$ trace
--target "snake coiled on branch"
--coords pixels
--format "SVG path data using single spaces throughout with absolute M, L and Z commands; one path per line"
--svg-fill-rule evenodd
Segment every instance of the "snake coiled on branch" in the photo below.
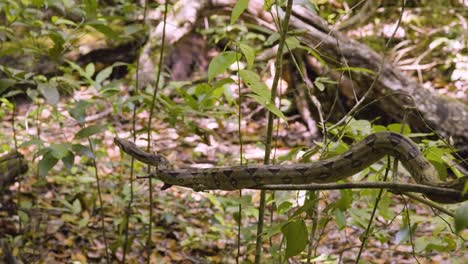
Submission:
M 149 176 L 159 179 L 168 186 L 175 185 L 191 188 L 197 191 L 208 190 L 235 190 L 247 188 L 255 189 L 265 185 L 285 184 L 292 185 L 315 183 L 332 183 L 346 178 L 368 167 L 386 155 L 390 155 L 398 159 L 412 176 L 416 183 L 445 188 L 453 189 L 459 191 L 459 195 L 448 197 L 442 197 L 435 195 L 426 195 L 432 200 L 444 203 L 454 203 L 463 201 L 468 199 L 467 194 L 461 194 L 468 176 L 449 182 L 441 182 L 436 169 L 424 156 L 417 145 L 408 138 L 400 134 L 392 132 L 377 132 L 368 136 L 363 140 L 357 143 L 344 153 L 330 158 L 310 163 L 287 165 L 257 165 L 222 167 L 202 169 L 172 169 L 167 161 L 163 156 L 146 152 L 140 149 L 132 142 L 119 138 L 114 139 L 115 144 L 123 151 L 141 162 L 157 167 L 157 171 Z

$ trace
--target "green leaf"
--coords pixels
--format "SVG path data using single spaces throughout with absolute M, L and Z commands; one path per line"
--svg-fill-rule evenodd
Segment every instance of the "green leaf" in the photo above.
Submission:
M 71 208 L 73 213 L 75 214 L 79 214 L 82 210 L 82 206 L 80 201 L 79 199 L 75 199 L 75 201 L 73 203 Z
M 263 7 L 265 11 L 269 11 L 275 2 L 274 0 L 265 0 L 264 3 L 264 7 Z
M 293 218 L 300 215 L 300 214 L 304 213 L 304 212 L 310 216 L 311 213 L 316 205 L 317 201 L 317 199 L 306 199 L 306 200 L 302 206 L 295 211 L 291 218 Z
M 95 82 L 100 85 L 104 80 L 108 79 L 111 74 L 112 74 L 113 66 L 109 66 L 99 72 L 96 77 Z
M 277 32 L 275 32 L 271 34 L 267 39 L 264 44 L 266 46 L 274 45 L 272 44 L 279 40 L 280 36 L 281 35 Z
M 337 82 L 330 79 L 331 78 L 325 77 L 317 77 L 314 81 L 315 86 L 322 92 L 325 90 L 325 84 L 337 84 Z
M 349 134 L 354 135 L 356 136 L 361 135 L 361 136 L 370 134 L 372 130 L 370 121 L 364 120 L 360 120 L 352 119 L 346 128 L 346 132 L 351 133 Z
M 339 230 L 343 230 L 346 226 L 346 218 L 342 211 L 338 208 L 334 210 L 334 213 L 337 226 L 338 226 Z
M 255 50 L 251 47 L 245 44 L 241 43 L 240 42 L 239 46 L 246 59 L 248 65 L 248 69 L 251 69 L 253 65 L 255 58 Z
M 325 89 L 325 85 L 317 78 L 314 82 L 314 84 L 319 91 L 323 92 Z
M 89 158 L 95 158 L 95 157 L 92 151 L 87 147 L 83 145 L 79 144 L 73 144 L 72 147 L 73 152 L 80 156 L 85 156 Z
M 256 100 L 258 103 L 262 105 L 268 110 L 274 114 L 278 117 L 282 119 L 286 122 L 288 121 L 286 117 L 275 105 L 268 101 L 264 98 L 256 94 L 248 94 L 247 96 L 252 98 Z
M 53 41 L 54 45 L 53 47 L 49 49 L 49 54 L 54 58 L 59 58 L 62 54 L 64 50 L 64 45 L 65 41 L 63 37 L 59 33 L 51 31 L 48 35 L 51 40 Z
M 254 72 L 250 70 L 241 70 L 240 69 L 239 74 L 241 78 L 248 87 L 256 94 L 261 97 L 264 102 L 263 104 L 267 102 L 270 102 L 271 94 L 271 93 L 267 86 L 261 81 L 259 76 Z
M 232 51 L 227 51 L 219 54 L 212 59 L 209 65 L 208 70 L 208 76 L 209 82 L 216 76 L 226 71 L 226 69 L 236 61 L 237 55 L 236 57 L 236 52 Z
M 109 38 L 114 40 L 118 40 L 120 39 L 120 35 L 111 28 L 108 26 L 100 23 L 96 23 L 94 22 L 87 25 L 89 25 L 98 31 L 102 33 Z
M 344 71 L 361 72 L 368 73 L 373 75 L 377 74 L 374 71 L 366 68 L 356 67 L 341 67 L 336 69 L 336 70 L 340 71 Z
M 89 78 L 91 78 L 95 72 L 95 67 L 93 63 L 89 63 L 85 68 L 85 76 Z
M 308 242 L 308 231 L 306 226 L 304 220 L 300 219 L 301 220 L 292 221 L 283 226 L 281 230 L 284 235 L 286 239 L 286 249 L 285 258 L 289 258 L 293 256 L 297 255 L 304 250 Z
M 245 10 L 247 7 L 249 3 L 249 0 L 238 0 L 235 5 L 232 11 L 231 15 L 230 24 L 233 24 L 240 16 Z
M 404 127 L 403 128 L 403 124 L 397 123 L 392 123 L 394 124 L 389 124 L 387 127 L 389 131 L 395 132 L 397 133 L 401 133 L 405 135 L 409 134 L 411 133 L 411 129 L 408 125 L 404 125 Z
M 85 77 L 86 77 L 86 72 L 77 64 L 71 61 L 67 61 L 69 60 L 65 61 L 70 65 L 71 68 L 78 72 L 80 76 Z
M 86 138 L 91 136 L 102 132 L 106 130 L 106 126 L 98 125 L 94 125 L 87 127 L 83 128 L 75 135 L 75 139 L 77 139 Z
M 291 207 L 292 205 L 292 203 L 288 201 L 285 201 L 283 202 L 278 206 L 277 211 L 279 215 L 280 215 L 287 212 Z
M 21 148 L 25 148 L 33 145 L 41 146 L 43 145 L 43 141 L 39 139 L 35 138 L 36 139 L 33 139 L 26 141 L 22 143 L 17 147 Z
M 84 124 L 86 115 L 86 109 L 90 103 L 88 101 L 84 100 L 80 100 L 73 108 L 68 111 L 71 116 L 78 122 L 81 124 Z
M 61 159 L 63 163 L 68 170 L 71 170 L 74 164 L 74 160 L 75 156 L 71 151 L 68 151 L 66 156 Z
M 288 121 L 286 117 L 275 105 L 271 103 L 266 103 L 268 104 L 264 105 L 267 109 L 278 117 L 284 120 L 286 123 L 286 125 Z
M 65 24 L 63 25 L 77 26 L 76 23 L 70 20 L 62 18 L 56 16 L 52 16 L 51 21 L 56 25 L 60 25 Z
M 13 86 L 16 82 L 15 80 L 6 78 L 2 78 L 1 80 L 0 78 L 0 94 L 1 94 L 9 88 Z
M 38 89 L 45 98 L 49 104 L 56 105 L 59 101 L 59 93 L 56 86 L 51 84 L 52 83 L 38 83 L 37 87 Z
M 87 19 L 90 20 L 95 18 L 96 17 L 96 13 L 98 9 L 98 1 L 96 0 L 85 0 L 84 2 L 85 6 L 85 10 Z
M 335 207 L 340 209 L 341 211 L 345 211 L 350 208 L 351 205 L 353 200 L 353 192 L 350 190 L 340 190 L 340 198 L 334 205 Z
M 295 37 L 287 37 L 285 41 L 288 49 L 291 50 L 295 49 L 301 46 L 300 43 L 300 41 Z
M 58 161 L 52 154 L 50 150 L 49 152 L 45 153 L 42 158 L 39 162 L 38 164 L 39 168 L 39 175 L 41 176 L 45 176 L 55 165 Z
M 455 220 L 455 228 L 457 232 L 459 232 L 467 228 L 468 228 L 468 204 L 465 204 L 461 206 L 456 210 L 455 215 L 454 222 Z
M 55 158 L 59 160 L 67 156 L 69 152 L 71 149 L 71 145 L 66 143 L 62 143 L 60 144 L 53 144 L 49 147 L 51 155 Z
M 398 231 L 395 236 L 395 239 L 394 243 L 396 244 L 400 244 L 400 243 L 408 240 L 410 235 L 410 230 L 408 226 L 406 225 Z

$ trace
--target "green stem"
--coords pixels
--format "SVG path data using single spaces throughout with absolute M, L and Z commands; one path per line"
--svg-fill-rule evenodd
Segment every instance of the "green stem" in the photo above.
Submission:
M 288 0 L 287 5 L 286 11 L 282 27 L 279 29 L 281 33 L 278 49 L 276 56 L 275 69 L 275 75 L 273 81 L 271 93 L 271 103 L 275 104 L 274 103 L 277 95 L 277 89 L 282 69 L 282 58 L 283 52 L 286 36 L 288 29 L 289 20 L 292 8 L 293 0 Z M 266 199 L 266 193 L 263 189 L 260 194 L 259 217 L 257 227 L 256 249 L 255 254 L 255 264 L 261 264 L 262 244 L 263 230 Z M 268 112 L 268 118 L 267 133 L 265 147 L 265 152 L 264 163 L 265 165 L 269 164 L 270 159 L 272 138 L 273 130 L 273 125 L 274 115 L 272 112 Z

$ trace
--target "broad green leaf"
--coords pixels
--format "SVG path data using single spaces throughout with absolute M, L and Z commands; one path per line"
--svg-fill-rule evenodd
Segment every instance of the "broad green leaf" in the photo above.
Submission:
M 308 231 L 306 226 L 304 220 L 300 219 L 301 220 L 292 221 L 283 226 L 281 230 L 284 235 L 286 239 L 286 249 L 285 258 L 289 258 L 293 256 L 297 255 L 302 252 L 305 248 L 308 242 Z
M 71 145 L 66 143 L 63 143 L 59 144 L 53 144 L 49 147 L 51 155 L 55 158 L 57 159 L 61 159 L 67 156 L 69 151 L 71 150 Z
M 221 211 L 224 211 L 224 208 L 220 202 L 220 200 L 215 196 L 209 193 L 206 193 L 205 195 L 208 200 L 212 203 L 214 207 Z
M 93 63 L 88 63 L 90 64 L 86 65 L 85 70 L 86 77 L 90 78 L 94 75 L 95 71 L 95 67 Z
M 271 34 L 267 39 L 264 44 L 265 46 L 269 46 L 274 44 L 275 42 L 279 40 L 280 36 L 281 35 L 277 32 L 275 32 Z
M 277 159 L 279 164 L 285 161 L 289 161 L 293 160 L 293 158 L 298 156 L 298 153 L 304 148 L 300 147 L 296 147 L 292 149 L 287 153 L 278 157 Z
M 352 119 L 348 124 L 346 128 L 346 131 L 352 135 L 358 136 L 362 136 L 370 134 L 372 130 L 370 121 L 364 120 L 360 120 Z
M 275 2 L 274 0 L 265 0 L 264 3 L 264 9 L 265 11 L 269 11 Z
M 343 230 L 346 226 L 346 218 L 342 211 L 338 208 L 334 210 L 334 214 L 337 226 L 339 230 Z
M 51 31 L 48 35 L 51 40 L 53 41 L 54 45 L 49 50 L 49 54 L 54 58 L 59 58 L 62 54 L 64 50 L 64 45 L 65 41 L 63 37 L 59 33 Z
M 239 46 L 246 59 L 248 65 L 248 69 L 251 69 L 253 65 L 255 58 L 255 50 L 251 47 L 245 44 L 241 43 L 240 42 Z
M 71 116 L 78 122 L 82 125 L 85 121 L 86 113 L 86 109 L 90 103 L 88 101 L 84 100 L 81 100 L 77 102 L 73 108 L 68 111 Z
M 278 206 L 277 211 L 279 215 L 286 213 L 291 207 L 292 205 L 292 203 L 288 201 L 285 201 L 283 202 Z
M 135 24 L 131 24 L 124 27 L 124 32 L 127 34 L 125 35 L 129 35 L 129 36 L 139 32 L 145 29 L 142 25 L 138 23 L 133 23 Z
M 297 48 L 301 46 L 300 43 L 300 41 L 295 37 L 287 37 L 285 41 L 288 49 L 292 50 Z
M 56 86 L 50 83 L 38 83 L 37 87 L 41 94 L 44 96 L 48 103 L 55 105 L 58 103 L 59 99 L 59 93 Z
M 342 211 L 346 211 L 351 206 L 353 199 L 353 194 L 352 190 L 340 190 L 340 197 L 338 201 L 333 205 L 337 208 L 338 208 Z
M 94 159 L 94 155 L 92 151 L 87 147 L 80 144 L 73 144 L 72 147 L 73 152 L 80 156 L 84 156 L 89 158 Z
M 98 9 L 98 1 L 96 0 L 84 0 L 86 16 L 88 20 L 94 19 L 96 17 L 96 13 Z
M 26 141 L 22 143 L 17 147 L 21 148 L 25 148 L 33 145 L 41 146 L 43 145 L 43 141 L 39 139 L 35 138 L 36 139 L 33 139 Z
M 305 212 L 306 214 L 310 216 L 311 213 L 316 205 L 317 201 L 317 199 L 306 199 L 306 200 L 302 206 L 296 210 L 290 218 L 293 218 L 300 215 Z
M 387 126 L 388 130 L 393 132 L 400 133 L 402 132 L 402 134 L 406 135 L 410 133 L 411 133 L 411 129 L 408 125 L 404 125 L 404 127 L 403 128 L 403 124 L 397 123 L 392 123 L 394 124 L 390 124 Z
M 264 100 L 266 99 L 256 94 L 248 94 L 247 96 L 252 98 L 256 100 L 258 103 L 262 105 L 268 110 L 280 118 L 287 122 L 287 119 L 283 113 L 273 104 L 268 101 Z
M 219 74 L 225 72 L 228 67 L 236 61 L 237 55 L 236 57 L 236 52 L 232 51 L 227 51 L 219 54 L 212 59 L 209 65 L 208 70 L 208 81 L 211 82 L 211 80 Z
M 406 225 L 398 231 L 395 236 L 395 240 L 394 242 L 395 244 L 399 244 L 403 242 L 408 240 L 410 235 L 410 230 L 408 226 Z
M 66 156 L 61 159 L 63 163 L 68 170 L 71 170 L 74 164 L 74 160 L 75 156 L 72 151 L 68 151 Z
M 97 74 L 96 79 L 95 78 L 96 83 L 100 84 L 105 80 L 109 78 L 109 77 L 112 73 L 113 68 L 114 67 L 110 66 L 102 70 Z
M 65 61 L 70 65 L 71 68 L 78 72 L 80 76 L 84 77 L 87 76 L 85 71 L 77 64 L 71 61 L 67 61 L 69 60 Z
M 249 3 L 249 0 L 238 0 L 235 5 L 232 11 L 231 15 L 230 24 L 233 24 L 240 16 L 245 10 L 247 7 Z
M 95 29 L 111 39 L 115 40 L 119 40 L 120 39 L 120 35 L 111 28 L 109 26 L 99 23 L 89 23 L 89 25 Z
M 1 94 L 9 88 L 13 86 L 16 82 L 15 80 L 6 78 L 2 78 L 1 80 L 0 78 L 0 94 Z
M 72 205 L 72 212 L 75 214 L 79 214 L 82 210 L 82 208 L 81 203 L 79 199 L 75 199 L 75 200 Z
M 75 140 L 76 139 L 86 138 L 91 136 L 102 132 L 106 130 L 106 126 L 98 125 L 93 125 L 81 129 L 75 136 Z
M 468 228 L 468 204 L 465 204 L 461 206 L 456 210 L 455 215 L 454 222 L 455 220 L 455 228 L 457 232 L 459 232 L 463 230 Z
M 39 162 L 38 164 L 39 168 L 39 175 L 41 176 L 45 176 L 55 165 L 58 161 L 59 160 L 55 158 L 50 151 L 45 154 L 44 154 L 42 158 Z
M 288 121 L 286 117 L 275 105 L 271 103 L 266 103 L 268 104 L 264 105 L 267 109 L 278 117 L 284 120 L 286 123 L 286 125 Z
M 254 72 L 250 70 L 241 70 L 240 69 L 239 74 L 241 78 L 248 87 L 256 94 L 261 97 L 264 102 L 263 104 L 269 102 L 271 97 L 271 93 L 266 84 L 261 81 L 259 76 Z

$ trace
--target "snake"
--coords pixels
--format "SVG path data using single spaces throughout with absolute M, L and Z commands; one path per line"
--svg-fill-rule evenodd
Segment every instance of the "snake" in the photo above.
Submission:
M 468 175 L 449 182 L 442 182 L 435 167 L 426 159 L 416 143 L 407 137 L 395 132 L 381 131 L 369 135 L 359 142 L 353 145 L 346 151 L 336 156 L 314 162 L 282 165 L 255 165 L 203 168 L 173 169 L 167 159 L 161 155 L 146 152 L 137 147 L 133 142 L 118 137 L 114 138 L 115 144 L 124 152 L 144 163 L 157 167 L 156 173 L 152 173 L 150 176 L 158 179 L 165 183 L 163 190 L 173 185 L 191 188 L 196 191 L 253 189 L 265 185 L 285 184 L 289 185 L 315 183 L 330 183 L 342 180 L 363 170 L 378 161 L 386 155 L 390 155 L 399 160 L 406 169 L 412 176 L 416 183 L 459 190 L 461 197 L 446 197 L 428 196 L 432 200 L 444 203 L 454 203 L 463 201 L 467 199 L 467 195 L 461 194 Z

